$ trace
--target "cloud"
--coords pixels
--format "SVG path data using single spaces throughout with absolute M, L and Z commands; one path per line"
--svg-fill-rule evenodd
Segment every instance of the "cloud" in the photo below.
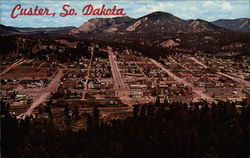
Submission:
M 198 10 L 197 7 L 193 6 L 192 6 L 188 9 L 191 11 L 197 11 Z
M 167 11 L 175 5 L 171 3 L 161 2 L 151 2 L 144 6 L 139 8 L 136 8 L 137 13 L 138 12 L 149 13 L 159 11 Z
M 157 11 L 161 11 L 168 12 L 174 15 L 183 19 L 198 19 L 196 18 L 212 21 L 223 18 L 234 18 L 249 17 L 249 1 L 229 1 L 231 2 L 223 1 L 160 1 L 118 1 L 63 1 L 48 1 L 44 2 L 39 0 L 35 1 L 9 1 L 5 0 L 0 2 L 0 12 L 1 24 L 13 26 L 26 27 L 45 27 L 68 26 L 79 26 L 91 18 L 100 17 L 113 17 L 111 16 L 84 16 L 80 13 L 83 7 L 88 4 L 92 4 L 96 8 L 97 8 L 104 4 L 108 7 L 112 7 L 116 4 L 120 8 L 124 8 L 127 15 L 133 18 L 138 18 L 147 14 Z M 51 11 L 56 12 L 56 16 L 52 18 L 48 16 L 21 16 L 15 19 L 11 19 L 10 15 L 12 8 L 19 3 L 25 8 L 29 8 L 38 5 L 42 8 L 46 7 L 50 9 Z M 70 4 L 71 8 L 75 8 L 78 14 L 77 16 L 60 17 L 59 13 L 63 12 L 61 7 L 65 4 Z
M 227 11 L 230 11 L 233 7 L 230 2 L 224 1 L 223 3 L 222 1 L 221 10 Z
M 215 2 L 209 1 L 205 1 L 203 4 L 203 6 L 207 7 L 216 5 Z

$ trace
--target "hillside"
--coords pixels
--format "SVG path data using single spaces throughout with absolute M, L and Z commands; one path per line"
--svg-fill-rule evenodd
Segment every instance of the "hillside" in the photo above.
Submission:
M 248 18 L 241 18 L 237 19 L 221 19 L 211 22 L 215 25 L 226 28 L 232 30 L 236 31 L 247 32 L 249 33 L 250 31 L 250 25 L 249 21 L 250 19 Z

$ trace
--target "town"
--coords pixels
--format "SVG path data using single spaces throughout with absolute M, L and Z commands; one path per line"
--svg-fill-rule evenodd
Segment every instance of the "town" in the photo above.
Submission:
M 91 111 L 94 104 L 99 106 L 101 113 L 101 118 L 108 120 L 118 117 L 125 117 L 131 114 L 134 105 L 143 105 L 155 103 L 157 99 L 160 103 L 169 103 L 180 102 L 184 103 L 199 102 L 216 103 L 220 101 L 224 101 L 235 102 L 237 107 L 241 107 L 241 103 L 245 101 L 249 102 L 250 92 L 250 68 L 249 59 L 245 58 L 242 62 L 198 53 L 193 55 L 181 54 L 169 55 L 168 57 L 157 60 L 144 56 L 141 52 L 133 51 L 129 49 L 122 50 L 110 47 L 101 47 L 97 44 L 92 43 L 87 50 L 91 56 L 79 58 L 73 62 L 63 63 L 55 61 L 51 63 L 34 59 L 28 59 L 21 55 L 16 59 L 1 58 L 1 98 L 9 103 L 11 107 L 11 111 L 19 118 L 24 118 L 31 115 L 35 118 L 49 118 L 48 113 L 43 112 L 49 102 L 52 105 L 51 108 L 54 114 L 58 116 L 58 120 L 62 119 L 61 115 L 65 105 L 70 105 L 70 109 L 78 108 L 80 114 Z M 71 45 L 72 43 L 65 41 L 59 41 Z
M 126 2 L 98 2 L 93 5 L 82 2 L 67 2 L 67 4 L 45 3 L 37 2 L 16 4 L 5 1 L 0 7 L 3 12 L 3 19 L 0 25 L 0 81 L 1 157 L 7 158 L 129 158 L 247 158 L 250 154 L 250 58 L 249 13 L 248 2 L 207 1 L 203 2 L 188 2 L 180 1 L 162 2 L 151 2 L 145 6 L 144 2 L 134 1 L 130 3 Z M 48 7 L 58 12 L 52 13 L 48 12 L 45 16 L 28 16 L 44 10 Z M 129 16 L 97 16 L 103 14 L 116 14 L 125 15 Z M 59 5 L 63 11 L 54 20 L 50 19 L 60 12 Z M 24 9 L 32 5 L 38 6 L 28 9 Z M 105 7 L 107 6 L 114 6 L 113 10 Z M 129 10 L 124 11 L 125 6 L 129 6 Z M 81 9 L 83 14 L 78 14 Z M 95 8 L 99 4 L 100 8 Z

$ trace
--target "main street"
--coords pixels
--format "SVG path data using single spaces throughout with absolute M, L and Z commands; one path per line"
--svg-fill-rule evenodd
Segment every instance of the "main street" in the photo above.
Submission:
M 114 89 L 117 90 L 128 90 L 128 88 L 124 83 L 122 79 L 122 75 L 121 74 L 117 63 L 115 59 L 115 56 L 112 50 L 111 51 L 111 47 L 108 51 L 109 55 L 109 59 L 111 67 L 113 77 L 114 83 Z

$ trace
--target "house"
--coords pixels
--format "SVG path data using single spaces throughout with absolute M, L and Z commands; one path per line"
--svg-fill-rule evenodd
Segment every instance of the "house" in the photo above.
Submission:
M 17 94 L 15 98 L 15 102 L 16 101 L 26 100 L 30 98 L 28 97 L 30 96 L 26 95 Z
M 131 91 L 131 93 L 132 97 L 137 99 L 142 97 L 143 95 L 143 91 Z
M 147 85 L 145 84 L 131 84 L 130 87 L 132 89 L 147 89 Z
M 94 87 L 94 82 L 93 81 L 89 81 L 88 86 L 89 89 L 93 89 Z
M 205 84 L 205 88 L 215 88 L 216 87 L 216 83 L 212 82 L 206 82 Z
M 176 63 L 172 63 L 168 65 L 169 69 L 177 69 L 178 68 L 178 64 Z
M 27 105 L 27 100 L 22 100 L 20 101 L 15 101 L 10 105 L 13 106 L 22 106 Z
M 205 82 L 201 81 L 196 81 L 195 80 L 194 85 L 198 87 L 203 88 L 205 87 Z

